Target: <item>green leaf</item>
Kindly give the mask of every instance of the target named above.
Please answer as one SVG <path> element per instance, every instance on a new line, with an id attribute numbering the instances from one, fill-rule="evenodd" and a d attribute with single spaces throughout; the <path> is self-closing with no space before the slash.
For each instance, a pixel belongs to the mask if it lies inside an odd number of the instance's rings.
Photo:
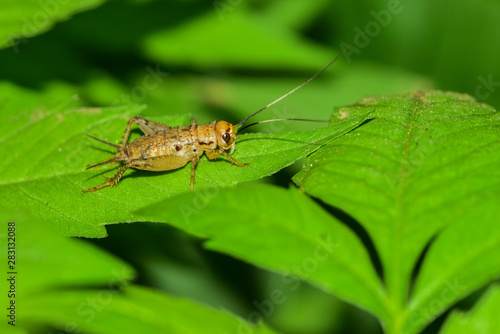
<path id="1" fill-rule="evenodd" d="M 500 333 L 500 320 L 498 316 L 498 311 L 500 308 L 500 287 L 497 285 L 492 285 L 478 303 L 468 312 L 464 312 L 454 311 L 449 317 L 440 333 L 447 334 L 475 333 L 479 334 Z"/>
<path id="2" fill-rule="evenodd" d="M 31 313 L 29 303 L 35 295 L 51 294 L 55 291 L 93 286 L 117 287 L 127 284 L 135 275 L 135 270 L 119 259 L 102 251 L 95 246 L 81 240 L 65 238 L 45 227 L 37 221 L 22 215 L 15 217 L 6 215 L 3 211 L 0 215 L 3 231 L 0 236 L 0 247 L 7 255 L 7 246 L 14 251 L 13 267 L 9 267 L 6 279 L 14 276 L 12 292 L 13 296 L 8 296 L 8 287 L 2 284 L 6 292 L 1 299 L 2 305 L 10 305 L 11 301 L 15 301 L 16 309 L 16 327 L 27 329 L 32 325 L 32 321 L 27 314 Z M 0 325 L 7 327 L 6 321 Z M 42 319 L 47 323 L 50 319 Z M 41 310 L 47 308 L 42 306 Z"/>
<path id="3" fill-rule="evenodd" d="M 241 328 L 259 333 L 274 333 L 265 326 L 256 327 L 224 310 L 215 310 L 184 299 L 171 297 L 154 290 L 131 285 L 130 281 L 135 274 L 134 269 L 124 262 L 88 243 L 81 240 L 66 238 L 25 217 L 15 221 L 15 238 L 16 266 L 11 270 L 17 272 L 15 282 L 15 297 L 7 299 L 7 293 L 2 294 L 2 305 L 9 305 L 12 299 L 16 304 L 16 327 L 22 329 L 39 328 L 41 324 L 69 332 L 116 333 L 212 333 L 235 332 Z M 7 250 L 7 236 L 3 233 L 0 239 L 0 249 Z M 10 327 L 5 321 L 1 324 L 3 333 L 4 327 Z M 249 320 L 259 320 L 250 316 Z"/>
<path id="4" fill-rule="evenodd" d="M 102 174 L 115 171 L 106 166 L 84 171 L 87 164 L 104 160 L 112 155 L 110 148 L 87 137 L 86 133 L 111 142 L 117 142 L 122 138 L 127 120 L 132 116 L 140 113 L 142 106 L 102 108 L 77 108 L 65 110 L 64 105 L 50 105 L 26 110 L 19 115 L 8 94 L 18 94 L 19 100 L 31 94 L 8 86 L 10 90 L 0 91 L 0 100 L 4 101 L 0 115 L 0 142 L 4 157 L 0 163 L 0 191 L 10 195 L 0 203 L 0 208 L 10 208 L 25 213 L 69 236 L 101 237 L 106 235 L 104 224 L 126 222 L 138 220 L 131 212 L 141 207 L 182 192 L 189 191 L 191 166 L 186 166 L 178 170 L 161 173 L 129 170 L 116 187 L 104 189 L 94 193 L 81 194 L 81 190 L 103 183 Z M 236 146 L 235 159 L 252 165 L 243 168 L 232 165 L 222 158 L 212 161 L 202 158 L 196 169 L 196 188 L 227 186 L 268 176 L 313 152 L 321 146 L 351 130 L 367 118 L 364 116 L 325 128 L 300 133 L 252 134 L 242 135 Z M 187 115 L 182 117 L 166 117 L 156 120 L 173 126 L 189 123 Z M 135 129 L 135 138 L 139 135 Z"/>
<path id="5" fill-rule="evenodd" d="M 326 291 L 342 297 L 384 318 L 383 290 L 365 249 L 354 233 L 344 226 L 306 196 L 295 189 L 286 190 L 275 186 L 260 184 L 246 184 L 235 188 L 220 189 L 216 188 L 183 194 L 147 207 L 138 212 L 146 217 L 151 216 L 156 217 L 201 238 L 209 238 L 205 244 L 207 248 L 223 252 L 265 268 L 284 273 L 286 282 L 293 291 L 296 286 L 299 278 L 308 280 Z"/>
<path id="6" fill-rule="evenodd" d="M 111 255 L 103 252 L 95 246 L 77 239 L 63 238 L 52 230 L 41 226 L 38 222 L 34 222 L 25 217 L 20 220 L 13 220 L 15 232 L 14 240 L 9 240 L 6 233 L 2 233 L 0 240 L 0 249 L 7 249 L 7 243 L 15 243 L 16 259 L 16 267 L 13 271 L 18 271 L 18 279 L 22 281 L 22 288 L 18 288 L 18 297 L 24 300 L 34 293 L 63 287 L 74 286 L 106 285 L 111 281 L 121 282 L 132 279 L 135 275 L 135 270 L 127 264 Z M 7 232 L 7 224 L 3 222 L 3 227 Z M 22 277 L 30 277 L 31 279 L 25 281 Z"/>
<path id="7" fill-rule="evenodd" d="M 432 237 L 461 218 L 468 229 L 473 229 L 478 219 L 485 218 L 484 224 L 493 226 L 499 214 L 497 204 L 500 197 L 500 131 L 500 117 L 495 110 L 464 95 L 433 91 L 425 93 L 412 93 L 376 98 L 367 98 L 357 104 L 338 110 L 337 118 L 347 118 L 375 110 L 376 119 L 335 142 L 322 148 L 308 158 L 304 169 L 294 177 L 294 181 L 308 193 L 331 205 L 340 208 L 353 217 L 368 231 L 382 260 L 390 314 L 390 322 L 384 324 L 389 332 L 398 332 L 410 324 L 411 332 L 416 331 L 417 326 L 407 323 L 408 295 L 411 274 L 419 256 Z M 471 271 L 469 275 L 477 275 L 455 299 L 461 298 L 469 291 L 498 274 L 496 269 L 489 269 L 482 261 L 472 268 L 466 264 L 479 252 L 487 263 L 493 261 L 489 253 L 475 245 L 461 245 L 454 254 L 464 259 L 455 270 Z M 421 286 L 418 277 L 415 298 L 432 297 L 437 291 L 424 289 L 425 284 L 430 281 L 436 282 L 450 274 L 438 262 L 439 256 L 453 263 L 443 245 L 435 259 L 429 256 L 429 266 L 434 269 L 434 274 L 429 274 L 425 257 Z M 494 228 L 488 238 L 490 247 L 497 247 L 499 228 Z M 444 310 L 431 308 L 431 314 L 420 326 L 426 324 Z M 488 206 L 483 208 L 488 214 L 478 213 L 477 202 L 486 201 Z M 452 236 L 448 239 L 443 235 L 446 244 L 457 242 Z M 433 302 L 427 299 L 419 303 Z"/>
<path id="8" fill-rule="evenodd" d="M 0 208 L 6 211 L 22 212 L 35 220 L 51 226 L 69 235 L 84 236 L 93 236 L 106 234 L 97 216 L 94 225 L 85 225 L 83 217 L 95 216 L 93 211 L 81 202 L 82 197 L 74 182 L 81 184 L 84 174 L 84 166 L 89 162 L 87 157 L 95 155 L 95 148 L 89 145 L 86 134 L 92 130 L 94 135 L 105 135 L 117 122 L 125 124 L 128 117 L 139 112 L 144 107 L 114 108 L 67 108 L 67 103 L 49 103 L 41 105 L 41 97 L 26 90 L 22 90 L 5 83 L 1 88 L 0 99 L 2 103 L 2 109 L 0 113 L 0 143 L 4 157 L 0 165 L 0 191 L 8 196 L 0 203 Z M 17 96 L 16 100 L 10 97 Z M 31 106 L 38 104 L 36 108 Z"/>
<path id="9" fill-rule="evenodd" d="M 170 64 L 177 64 L 194 67 L 225 67 L 264 68 L 295 70 L 304 69 L 312 71 L 317 69 L 319 64 L 326 63 L 333 58 L 332 54 L 325 49 L 307 41 L 292 33 L 277 22 L 270 20 L 265 20 L 240 8 L 235 12 L 219 10 L 217 4 L 228 7 L 225 2 L 215 2 L 215 10 L 219 16 L 211 12 L 197 16 L 179 25 L 153 33 L 144 39 L 144 52 L 154 60 Z M 298 49 L 301 52 L 291 52 Z"/>
<path id="10" fill-rule="evenodd" d="M 274 23 L 299 30 L 303 29 L 316 20 L 325 10 L 329 4 L 329 0 L 316 0 L 310 1 L 292 2 L 284 0 L 279 0 L 272 2 L 266 2 L 267 8 L 259 10 L 262 16 L 265 16 Z"/>
<path id="11" fill-rule="evenodd" d="M 17 43 L 21 44 L 28 43 L 27 39 L 31 38 L 48 30 L 56 23 L 67 19 L 76 13 L 94 8 L 102 4 L 105 0 L 67 0 L 63 1 L 51 0 L 26 0 L 22 1 L 8 0 L 3 0 L 0 5 L 0 22 L 2 22 L 0 30 L 0 48 L 14 45 L 15 52 L 18 52 Z"/>
<path id="12" fill-rule="evenodd" d="M 412 332 L 418 332 L 429 322 L 463 297 L 485 285 L 494 279 L 500 277 L 500 234 L 498 230 L 498 196 L 491 196 L 490 198 L 472 199 L 474 209 L 467 212 L 442 233 L 432 245 L 426 258 L 416 282 L 408 308 L 407 331 Z M 489 331 L 494 334 L 497 331 Z"/>
<path id="13" fill-rule="evenodd" d="M 97 333 L 153 333 L 174 333 L 187 334 L 212 333 L 216 334 L 245 332 L 258 333 L 276 333 L 264 325 L 253 325 L 223 310 L 215 310 L 190 301 L 165 295 L 151 289 L 131 285 L 121 291 L 104 289 L 99 290 L 89 289 L 83 291 L 71 290 L 38 295 L 25 302 L 25 317 L 33 322 L 47 323 L 56 328 L 70 332 L 78 331 Z M 252 316 L 249 320 L 260 320 L 259 316 Z"/>

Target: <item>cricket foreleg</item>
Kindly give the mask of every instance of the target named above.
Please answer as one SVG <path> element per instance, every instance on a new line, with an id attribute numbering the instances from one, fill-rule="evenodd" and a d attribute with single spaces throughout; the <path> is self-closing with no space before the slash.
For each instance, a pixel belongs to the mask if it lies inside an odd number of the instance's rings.
<path id="1" fill-rule="evenodd" d="M 123 175 L 124 173 L 131 165 L 130 163 L 127 163 L 119 169 L 117 173 L 112 177 L 111 178 L 105 177 L 107 181 L 100 185 L 92 188 L 82 190 L 82 193 L 89 192 L 93 192 L 108 186 L 112 187 L 117 184 Z"/>
<path id="2" fill-rule="evenodd" d="M 139 116 L 134 116 L 128 121 L 122 141 L 122 147 L 126 145 L 128 141 L 130 135 L 131 129 L 132 124 L 137 124 L 143 132 L 145 134 L 149 134 L 153 133 L 157 131 L 169 129 L 170 127 L 164 124 L 159 123 L 151 121 Z"/>
<path id="3" fill-rule="evenodd" d="M 250 165 L 250 163 L 240 163 L 233 158 L 230 154 L 223 150 L 221 153 L 226 157 L 234 164 L 240 167 L 242 167 Z"/>
<path id="4" fill-rule="evenodd" d="M 231 155 L 224 150 L 222 149 L 217 149 L 213 150 L 205 150 L 205 155 L 211 160 L 215 159 L 222 154 L 228 158 L 231 162 L 232 163 L 240 167 L 248 166 L 250 164 L 248 163 L 240 163 L 234 159 Z"/>

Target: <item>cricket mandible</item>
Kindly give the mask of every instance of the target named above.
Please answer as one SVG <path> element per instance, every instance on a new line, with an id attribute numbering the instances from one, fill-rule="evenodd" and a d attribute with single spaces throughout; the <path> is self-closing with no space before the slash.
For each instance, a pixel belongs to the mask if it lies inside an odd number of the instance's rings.
<path id="1" fill-rule="evenodd" d="M 338 59 L 346 51 L 344 50 L 323 68 L 301 84 L 282 96 L 247 117 L 237 124 L 233 125 L 225 121 L 214 121 L 208 124 L 196 125 L 195 118 L 191 119 L 191 126 L 170 127 L 161 123 L 151 121 L 139 116 L 132 117 L 127 124 L 121 145 L 116 145 L 94 137 L 87 135 L 98 141 L 116 148 L 117 152 L 114 156 L 101 162 L 87 165 L 86 169 L 92 168 L 113 162 L 124 162 L 124 164 L 113 177 L 107 177 L 105 182 L 92 188 L 82 190 L 82 193 L 96 191 L 108 186 L 112 187 L 118 183 L 125 172 L 129 168 L 153 171 L 167 171 L 181 168 L 191 161 L 191 184 L 190 188 L 192 192 L 195 181 L 195 167 L 203 153 L 211 160 L 223 155 L 232 163 L 240 167 L 250 165 L 246 163 L 240 163 L 231 156 L 235 149 L 235 142 L 237 134 L 243 129 L 256 124 L 272 121 L 293 120 L 312 121 L 307 119 L 274 119 L 253 123 L 240 128 L 246 121 L 288 96 L 312 80 L 324 71 Z M 144 135 L 128 144 L 132 124 L 138 125 Z"/>

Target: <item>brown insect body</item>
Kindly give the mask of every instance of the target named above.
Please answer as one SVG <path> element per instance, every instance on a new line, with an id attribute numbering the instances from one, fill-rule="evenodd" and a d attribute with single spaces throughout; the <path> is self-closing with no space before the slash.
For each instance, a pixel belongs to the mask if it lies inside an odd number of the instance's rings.
<path id="1" fill-rule="evenodd" d="M 115 156 L 96 164 L 87 165 L 87 169 L 110 163 L 121 161 L 125 163 L 115 175 L 99 186 L 84 190 L 81 192 L 92 192 L 108 186 L 113 186 L 117 184 L 125 171 L 130 168 L 154 171 L 164 171 L 173 170 L 184 166 L 190 161 L 192 165 L 191 172 L 191 190 L 193 190 L 195 179 L 195 167 L 203 153 L 211 160 L 222 154 L 234 164 L 241 167 L 248 165 L 237 162 L 231 155 L 235 149 L 236 129 L 251 118 L 288 96 L 312 80 L 330 66 L 343 54 L 347 51 L 348 47 L 323 68 L 301 84 L 282 96 L 247 117 L 237 124 L 233 125 L 225 121 L 215 121 L 209 124 L 197 125 L 194 119 L 191 120 L 191 126 L 170 127 L 166 125 L 148 120 L 138 116 L 131 118 L 128 122 L 121 145 L 115 145 L 91 136 L 94 139 L 119 149 Z M 137 124 L 145 134 L 127 145 L 130 134 L 132 124 Z M 253 125 L 270 121 L 279 121 L 283 119 L 275 119 L 250 124 L 238 129 L 238 131 Z M 308 121 L 303 119 L 285 119 L 286 120 L 295 120 Z M 230 149 L 230 153 L 225 152 Z"/>
<path id="2" fill-rule="evenodd" d="M 214 159 L 223 153 L 233 163 L 239 166 L 244 166 L 229 155 L 226 150 L 231 149 L 231 154 L 234 150 L 235 144 L 235 130 L 233 125 L 225 121 L 214 122 L 202 125 L 196 125 L 195 120 L 191 119 L 191 126 L 170 127 L 161 123 L 153 122 L 139 116 L 135 116 L 128 121 L 121 147 L 93 137 L 92 138 L 117 148 L 118 152 L 113 157 L 96 164 L 87 165 L 87 169 L 109 163 L 124 161 L 125 163 L 115 175 L 99 186 L 84 190 L 82 192 L 95 191 L 107 186 L 113 186 L 118 183 L 123 174 L 128 168 L 132 168 L 153 171 L 164 171 L 173 170 L 185 166 L 188 162 L 192 162 L 191 189 L 193 189 L 195 178 L 195 167 L 204 152 L 209 159 Z M 133 123 L 137 124 L 145 134 L 127 145 L 130 134 L 131 127 Z"/>

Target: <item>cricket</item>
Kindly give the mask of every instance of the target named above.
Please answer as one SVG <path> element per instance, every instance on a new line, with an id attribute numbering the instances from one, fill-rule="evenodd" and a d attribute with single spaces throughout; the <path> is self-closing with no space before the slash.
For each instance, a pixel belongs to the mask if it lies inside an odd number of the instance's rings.
<path id="1" fill-rule="evenodd" d="M 244 119 L 235 125 L 223 120 L 197 126 L 195 119 L 191 119 L 191 126 L 185 126 L 171 127 L 161 123 L 151 121 L 139 116 L 132 117 L 127 124 L 121 145 L 116 145 L 88 135 L 91 138 L 117 149 L 117 153 L 112 157 L 101 162 L 87 165 L 86 169 L 92 168 L 110 163 L 125 162 L 113 177 L 107 177 L 105 182 L 92 188 L 82 190 L 82 193 L 96 191 L 108 186 L 112 187 L 116 185 L 128 168 L 152 171 L 166 171 L 178 169 L 191 162 L 191 177 L 190 190 L 193 191 L 195 182 L 195 168 L 201 156 L 205 154 L 209 160 L 214 160 L 222 154 L 233 164 L 239 167 L 249 166 L 249 164 L 236 161 L 232 156 L 235 149 L 236 139 L 239 132 L 251 126 L 262 123 L 276 121 L 313 121 L 326 122 L 322 120 L 298 119 L 273 119 L 256 122 L 245 126 L 241 126 L 250 119 L 294 92 L 315 78 L 333 64 L 346 51 L 344 50 L 324 67 L 298 86 Z M 144 134 L 130 143 L 128 141 L 133 123 L 137 125 Z"/>

